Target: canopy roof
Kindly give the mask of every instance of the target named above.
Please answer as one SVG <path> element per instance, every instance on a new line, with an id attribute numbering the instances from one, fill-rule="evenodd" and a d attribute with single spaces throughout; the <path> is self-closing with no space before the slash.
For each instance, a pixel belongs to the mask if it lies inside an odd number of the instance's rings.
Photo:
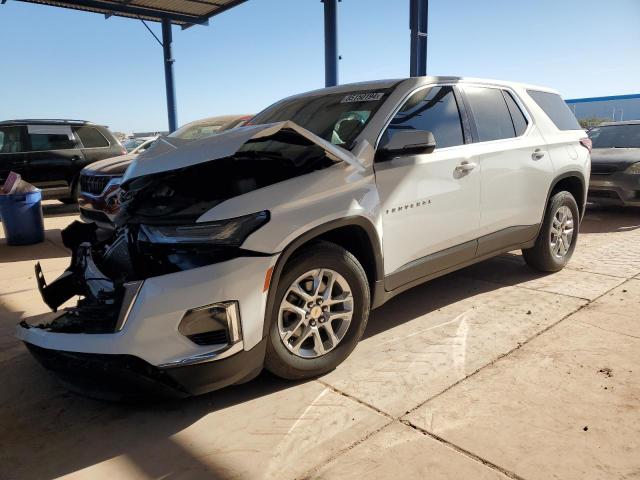
<path id="1" fill-rule="evenodd" d="M 42 4 L 111 15 L 127 17 L 152 21 L 160 21 L 165 17 L 173 23 L 184 27 L 196 24 L 206 24 L 209 18 L 245 2 L 247 0 L 78 0 L 70 1 L 48 0 L 20 0 L 25 2 Z"/>

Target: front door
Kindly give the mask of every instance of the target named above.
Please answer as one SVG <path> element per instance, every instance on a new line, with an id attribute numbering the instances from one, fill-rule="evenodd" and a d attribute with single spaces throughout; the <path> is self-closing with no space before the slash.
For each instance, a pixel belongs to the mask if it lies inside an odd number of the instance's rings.
<path id="1" fill-rule="evenodd" d="M 374 167 L 382 211 L 385 287 L 389 290 L 473 258 L 475 251 L 480 215 L 480 171 L 465 140 L 464 118 L 459 107 L 459 100 L 452 86 L 436 86 L 421 89 L 412 94 L 392 120 L 383 135 L 382 140 L 400 130 L 423 130 L 433 132 L 437 147 L 430 153 L 401 155 L 391 159 L 376 162 Z"/>

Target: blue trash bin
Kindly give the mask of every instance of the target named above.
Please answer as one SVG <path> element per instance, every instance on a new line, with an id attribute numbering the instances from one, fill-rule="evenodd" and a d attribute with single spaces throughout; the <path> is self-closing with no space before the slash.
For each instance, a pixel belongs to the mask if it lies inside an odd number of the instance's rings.
<path id="1" fill-rule="evenodd" d="M 4 231 L 6 242 L 9 245 L 29 245 L 39 243 L 44 241 L 44 229 L 42 208 L 41 203 L 42 195 L 40 190 L 22 194 L 0 195 L 0 217 Z"/>

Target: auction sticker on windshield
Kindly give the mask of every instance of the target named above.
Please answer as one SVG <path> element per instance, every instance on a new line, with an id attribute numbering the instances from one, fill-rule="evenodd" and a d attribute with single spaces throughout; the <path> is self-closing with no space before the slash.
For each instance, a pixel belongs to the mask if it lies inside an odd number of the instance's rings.
<path id="1" fill-rule="evenodd" d="M 341 102 L 342 103 L 362 102 L 371 101 L 377 101 L 381 99 L 385 94 L 380 92 L 376 93 L 370 92 L 371 93 L 366 93 L 352 94 L 345 96 Z"/>

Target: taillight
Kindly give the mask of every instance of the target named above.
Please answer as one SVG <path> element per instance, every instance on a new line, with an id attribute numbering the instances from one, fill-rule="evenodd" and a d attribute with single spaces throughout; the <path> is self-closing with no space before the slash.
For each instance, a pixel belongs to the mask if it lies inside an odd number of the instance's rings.
<path id="1" fill-rule="evenodd" d="M 588 137 L 580 139 L 580 144 L 588 150 L 590 154 L 592 151 L 592 140 L 589 138 Z"/>

